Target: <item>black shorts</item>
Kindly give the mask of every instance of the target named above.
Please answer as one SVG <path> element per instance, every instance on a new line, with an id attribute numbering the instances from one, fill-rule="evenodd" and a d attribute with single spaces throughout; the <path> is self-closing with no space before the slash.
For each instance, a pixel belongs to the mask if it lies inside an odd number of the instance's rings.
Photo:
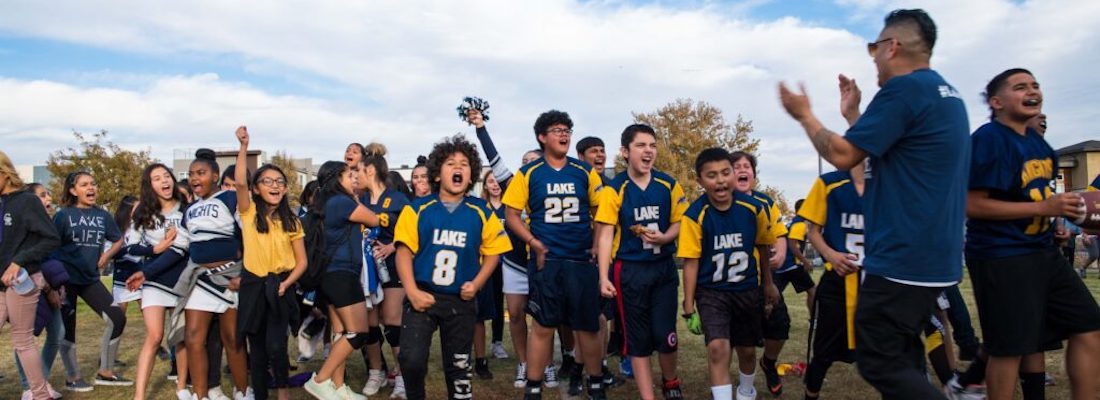
<path id="1" fill-rule="evenodd" d="M 403 289 L 403 286 L 398 275 L 396 265 L 396 257 L 392 255 L 385 260 L 385 266 L 390 279 L 389 281 L 384 283 L 381 285 L 383 289 Z"/>
<path id="2" fill-rule="evenodd" d="M 493 288 L 487 284 L 485 288 L 484 286 L 475 296 L 476 309 L 476 321 L 486 321 L 492 319 L 496 312 L 496 308 L 494 301 Z"/>
<path id="3" fill-rule="evenodd" d="M 755 347 L 762 338 L 762 324 L 764 309 L 764 300 L 761 290 L 757 288 L 741 292 L 732 292 L 713 290 L 700 287 L 695 294 L 696 306 L 703 327 L 704 337 L 706 343 L 719 339 L 729 339 L 732 347 Z"/>
<path id="4" fill-rule="evenodd" d="M 784 291 L 788 283 L 792 285 L 797 293 L 802 293 L 815 287 L 812 276 L 801 265 L 793 269 L 785 272 L 773 274 L 773 280 L 780 293 Z"/>
<path id="5" fill-rule="evenodd" d="M 762 323 L 762 338 L 768 340 L 787 340 L 789 337 L 791 322 L 788 309 L 782 291 L 780 291 L 779 301 L 773 307 L 770 313 L 765 312 L 764 319 Z M 757 345 L 763 346 L 762 342 Z"/>
<path id="6" fill-rule="evenodd" d="M 622 318 L 616 322 L 624 334 L 622 354 L 637 357 L 648 357 L 655 351 L 662 353 L 671 353 L 677 351 L 678 339 L 676 332 L 676 322 L 678 306 L 678 285 L 679 281 L 675 264 L 671 258 L 662 261 L 646 262 L 616 261 L 613 266 L 614 276 L 613 281 L 618 295 L 614 301 Z"/>
<path id="7" fill-rule="evenodd" d="M 1080 278 L 1058 249 L 1052 248 L 1038 252 L 1019 256 L 980 260 L 968 258 L 967 264 L 972 282 L 987 352 L 994 356 L 1020 356 L 1050 349 L 1052 344 L 1075 334 L 1100 330 L 1100 307 Z"/>
<path id="8" fill-rule="evenodd" d="M 604 303 L 599 291 L 599 280 L 597 267 L 589 262 L 555 259 L 547 259 L 543 268 L 539 270 L 532 261 L 528 267 L 529 275 L 529 297 L 526 309 L 539 325 L 546 327 L 568 326 L 577 331 L 594 332 L 599 331 L 599 319 Z"/>
<path id="9" fill-rule="evenodd" d="M 351 271 L 341 270 L 336 271 L 326 271 L 322 277 L 321 290 L 328 304 L 340 309 L 341 308 L 366 301 L 360 274 Z"/>
<path id="10" fill-rule="evenodd" d="M 812 347 L 814 359 L 830 362 L 840 362 L 851 363 L 855 362 L 854 343 L 849 343 L 849 336 L 855 333 L 849 331 L 848 316 L 846 301 L 845 277 L 841 277 L 835 271 L 826 271 L 821 277 L 816 289 L 814 306 L 816 310 L 816 314 L 811 326 L 813 330 L 813 338 Z"/>

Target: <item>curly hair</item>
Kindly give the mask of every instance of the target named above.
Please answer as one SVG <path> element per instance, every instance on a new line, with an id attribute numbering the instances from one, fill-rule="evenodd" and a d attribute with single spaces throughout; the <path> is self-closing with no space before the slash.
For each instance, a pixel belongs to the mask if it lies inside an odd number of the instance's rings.
<path id="1" fill-rule="evenodd" d="M 429 155 L 427 165 L 429 183 L 433 192 L 439 193 L 440 187 L 440 177 L 442 166 L 447 159 L 453 154 L 460 153 L 464 155 L 468 158 L 471 171 L 470 178 L 471 182 L 466 189 L 467 194 L 477 184 L 482 165 L 477 146 L 466 140 L 465 136 L 461 134 L 456 134 L 455 136 L 449 137 L 435 144 Z"/>
<path id="2" fill-rule="evenodd" d="M 568 113 L 556 110 L 551 110 L 541 114 L 537 119 L 533 127 L 536 139 L 539 144 L 539 148 L 543 150 L 544 146 L 543 142 L 538 142 L 538 136 L 541 135 L 546 134 L 548 129 L 552 126 L 559 124 L 565 125 L 567 128 L 572 129 L 574 125 Z"/>

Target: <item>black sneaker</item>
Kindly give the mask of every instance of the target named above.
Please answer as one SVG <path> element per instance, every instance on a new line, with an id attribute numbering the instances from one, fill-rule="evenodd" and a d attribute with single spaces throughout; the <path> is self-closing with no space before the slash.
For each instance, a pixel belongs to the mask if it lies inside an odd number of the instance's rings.
<path id="1" fill-rule="evenodd" d="M 493 375 L 489 368 L 487 359 L 483 358 L 479 358 L 481 359 L 476 359 L 475 364 L 474 371 L 478 378 L 484 380 L 493 380 Z"/>
<path id="2" fill-rule="evenodd" d="M 603 366 L 602 369 L 603 379 L 603 383 L 605 388 L 614 388 L 623 385 L 626 381 L 622 378 L 614 374 L 609 370 L 607 366 Z"/>
<path id="3" fill-rule="evenodd" d="M 562 360 L 561 364 L 558 368 L 558 376 L 572 376 L 574 372 L 574 369 L 583 370 L 583 366 L 577 364 L 574 357 L 570 355 L 562 353 Z"/>
<path id="4" fill-rule="evenodd" d="M 93 391 L 94 387 L 86 382 L 84 379 L 80 378 L 75 381 L 65 381 L 65 390 L 69 391 L 78 392 L 88 392 Z"/>
<path id="5" fill-rule="evenodd" d="M 607 398 L 606 390 L 603 384 L 603 377 L 589 377 L 588 382 L 588 398 L 591 400 L 606 400 Z"/>
<path id="6" fill-rule="evenodd" d="M 775 396 L 780 396 L 782 392 L 782 382 L 777 370 L 774 368 L 769 369 L 764 362 L 763 356 L 761 358 L 759 364 L 765 375 L 768 391 Z"/>
<path id="7" fill-rule="evenodd" d="M 542 400 L 542 390 L 541 383 L 536 385 L 532 381 L 528 381 L 527 385 L 524 391 L 524 400 Z"/>
<path id="8" fill-rule="evenodd" d="M 582 393 L 583 389 L 583 380 L 582 374 L 580 368 L 576 368 L 576 373 L 569 376 L 569 384 L 567 392 L 570 396 L 578 396 Z"/>
<path id="9" fill-rule="evenodd" d="M 110 376 L 104 376 L 97 373 L 94 383 L 95 385 L 108 386 L 131 386 L 135 383 L 133 381 L 123 378 L 117 374 Z"/>
<path id="10" fill-rule="evenodd" d="M 680 386 L 681 384 L 680 380 L 677 377 L 672 380 L 663 380 L 663 395 L 666 400 L 683 400 L 683 396 L 682 391 Z"/>

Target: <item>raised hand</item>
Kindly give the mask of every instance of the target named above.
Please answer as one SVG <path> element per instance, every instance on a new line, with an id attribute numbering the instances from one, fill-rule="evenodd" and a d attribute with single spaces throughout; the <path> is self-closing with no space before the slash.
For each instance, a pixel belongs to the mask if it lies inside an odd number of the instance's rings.
<path id="1" fill-rule="evenodd" d="M 248 146 L 249 142 L 249 135 L 247 129 L 247 127 L 242 125 L 236 129 L 235 134 L 239 142 L 243 146 Z"/>
<path id="2" fill-rule="evenodd" d="M 485 126 L 484 118 L 481 112 L 476 109 L 472 108 L 467 111 L 467 119 L 468 123 L 472 125 L 476 128 L 481 128 Z"/>
<path id="3" fill-rule="evenodd" d="M 840 95 L 841 95 L 840 110 L 841 114 L 852 123 L 859 115 L 859 107 L 861 100 L 861 91 L 856 83 L 856 81 L 842 74 L 838 76 Z"/>
<path id="4" fill-rule="evenodd" d="M 811 116 L 811 109 L 809 100 L 805 88 L 804 84 L 799 83 L 799 88 L 800 92 L 795 92 L 787 88 L 784 82 L 779 83 L 779 92 L 781 103 L 790 116 L 796 120 L 801 121 L 806 118 Z"/>

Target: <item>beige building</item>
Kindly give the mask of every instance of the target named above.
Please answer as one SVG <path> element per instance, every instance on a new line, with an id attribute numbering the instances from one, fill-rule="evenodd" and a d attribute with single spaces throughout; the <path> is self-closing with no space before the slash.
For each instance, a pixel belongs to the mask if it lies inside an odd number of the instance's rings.
<path id="1" fill-rule="evenodd" d="M 1057 150 L 1059 174 L 1057 181 L 1057 192 L 1064 192 L 1083 191 L 1100 173 L 1100 140 L 1089 140 L 1065 147 Z"/>

